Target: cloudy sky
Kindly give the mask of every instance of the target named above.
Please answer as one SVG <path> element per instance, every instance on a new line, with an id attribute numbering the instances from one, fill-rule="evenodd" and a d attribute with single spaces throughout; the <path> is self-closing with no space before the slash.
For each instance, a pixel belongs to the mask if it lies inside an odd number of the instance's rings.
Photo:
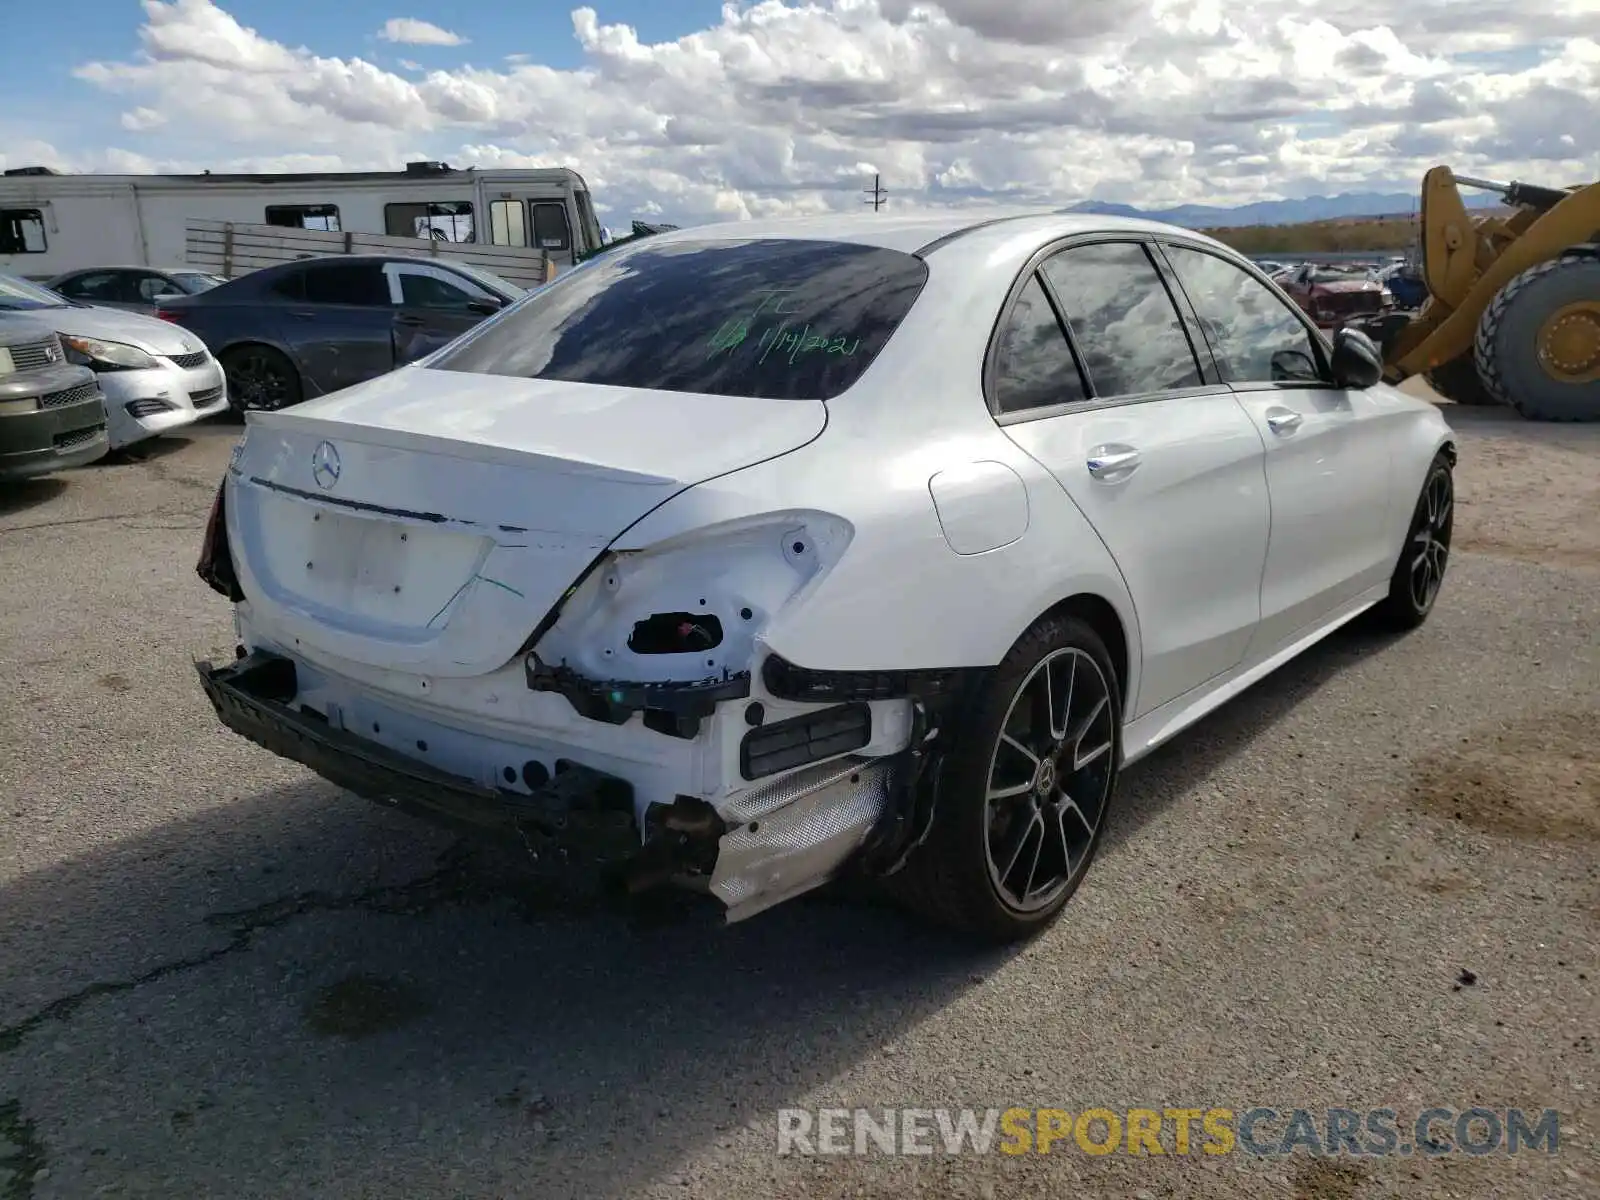
<path id="1" fill-rule="evenodd" d="M 600 0 L 585 8 L 535 0 L 465 6 L 434 0 L 51 0 L 0 51 L 0 164 L 90 171 L 392 169 L 412 158 L 439 158 L 458 166 L 572 165 L 584 174 L 611 224 L 644 215 L 685 222 L 859 206 L 872 172 L 881 172 L 893 206 L 1065 203 L 1087 198 L 1137 203 L 1232 202 L 1348 191 L 1414 191 L 1426 166 L 1447 161 L 1460 172 L 1565 184 L 1600 171 L 1600 0 L 809 0 L 717 4 L 703 0 Z"/>

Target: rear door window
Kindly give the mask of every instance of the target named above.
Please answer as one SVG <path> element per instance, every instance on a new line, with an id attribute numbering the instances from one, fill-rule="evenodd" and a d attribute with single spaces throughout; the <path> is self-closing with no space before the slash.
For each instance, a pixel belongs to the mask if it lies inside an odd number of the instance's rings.
<path id="1" fill-rule="evenodd" d="M 996 348 L 993 383 L 993 399 L 997 414 L 1011 413 L 1085 400 L 1086 394 L 1079 371 L 1055 311 L 1035 274 L 1026 281 L 1001 329 Z"/>
<path id="2" fill-rule="evenodd" d="M 881 351 L 917 299 L 927 279 L 927 266 L 912 254 L 856 244 L 792 239 L 754 239 L 739 241 L 647 242 L 593 259 L 483 325 L 428 364 L 437 369 L 658 390 L 783 399 L 831 399 L 852 385 Z"/>
<path id="3" fill-rule="evenodd" d="M 403 264 L 389 264 L 385 270 L 398 288 L 399 302 L 402 307 L 447 310 L 465 312 L 474 304 L 494 299 L 488 292 L 458 277 L 446 278 L 443 271 Z M 391 297 L 396 294 L 393 286 L 390 291 Z"/>
<path id="4" fill-rule="evenodd" d="M 367 307 L 388 307 L 390 303 L 389 289 L 380 267 L 377 263 L 341 263 L 336 261 L 320 263 L 307 268 L 304 278 L 304 298 L 307 303 Z"/>
<path id="5" fill-rule="evenodd" d="M 1198 362 L 1167 288 L 1142 243 L 1115 242 L 1072 247 L 1047 260 L 1041 270 L 1063 308 L 1081 354 L 1095 395 L 1101 398 L 1150 394 L 1202 385 Z"/>

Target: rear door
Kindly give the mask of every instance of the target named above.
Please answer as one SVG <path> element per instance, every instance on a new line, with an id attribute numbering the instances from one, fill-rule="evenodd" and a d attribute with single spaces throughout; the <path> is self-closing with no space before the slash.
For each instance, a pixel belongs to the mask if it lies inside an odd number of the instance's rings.
<path id="1" fill-rule="evenodd" d="M 392 306 L 396 366 L 411 362 L 447 344 L 501 307 L 501 301 L 488 290 L 447 269 L 423 262 L 393 261 L 384 264 L 383 269 Z"/>
<path id="2" fill-rule="evenodd" d="M 1222 378 L 1229 384 L 1265 442 L 1267 479 L 1271 498 L 1271 535 L 1261 592 L 1262 626 L 1250 657 L 1264 657 L 1389 575 L 1393 565 L 1387 519 L 1390 457 L 1384 404 L 1369 393 L 1334 386 L 1325 348 L 1304 317 L 1238 264 L 1202 248 L 1168 243 L 1162 248 L 1198 318 Z"/>
<path id="3" fill-rule="evenodd" d="M 1260 617 L 1260 580 L 1267 552 L 1269 515 L 1261 438 L 1227 386 L 1207 377 L 1157 263 L 1141 240 L 1111 240 L 1070 246 L 1045 259 L 1025 280 L 1004 317 L 990 376 L 990 402 L 1007 434 L 1047 468 L 1094 527 L 1122 571 L 1139 619 L 1145 654 L 1135 713 L 1142 716 L 1240 664 Z"/>
<path id="4" fill-rule="evenodd" d="M 286 279 L 289 302 L 281 309 L 283 335 L 302 365 L 302 372 L 320 392 L 334 391 L 388 372 L 395 365 L 393 347 L 393 308 L 380 260 L 343 261 L 334 258 L 309 262 L 293 283 Z"/>

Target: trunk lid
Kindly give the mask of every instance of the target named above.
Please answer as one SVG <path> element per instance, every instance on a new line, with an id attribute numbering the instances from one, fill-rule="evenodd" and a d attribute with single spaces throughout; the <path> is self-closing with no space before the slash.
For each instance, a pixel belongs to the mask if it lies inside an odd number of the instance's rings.
<path id="1" fill-rule="evenodd" d="M 503 666 L 603 548 L 647 512 L 689 486 L 802 447 L 821 433 L 828 417 L 821 401 L 771 400 L 662 392 L 411 368 L 281 412 L 254 413 L 230 471 L 228 534 L 255 625 L 289 649 L 300 646 L 369 665 L 444 677 L 480 674 Z"/>

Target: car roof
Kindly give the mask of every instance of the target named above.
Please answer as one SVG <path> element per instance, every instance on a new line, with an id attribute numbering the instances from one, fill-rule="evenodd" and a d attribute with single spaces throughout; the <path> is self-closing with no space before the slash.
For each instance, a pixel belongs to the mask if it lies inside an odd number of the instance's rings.
<path id="1" fill-rule="evenodd" d="M 366 253 L 314 255 L 272 264 L 249 272 L 230 282 L 262 275 L 271 275 L 312 265 L 335 264 L 354 265 L 398 262 L 405 263 L 418 262 L 448 270 L 459 270 L 464 266 L 470 267 L 476 264 L 466 264 L 421 252 L 414 254 L 402 252 Z M 491 269 L 481 266 L 482 271 Z"/>
<path id="2" fill-rule="evenodd" d="M 1034 238 L 1040 243 L 1071 236 L 1098 232 L 1140 234 L 1161 233 L 1221 245 L 1194 231 L 1157 221 L 1108 215 L 1033 209 L 1011 210 L 978 209 L 952 212 L 886 215 L 879 213 L 853 213 L 716 223 L 657 234 L 636 244 L 645 245 L 673 242 L 770 238 L 848 242 L 911 253 L 930 253 L 945 246 L 957 246 L 969 241 L 974 250 L 1001 241 Z"/>
<path id="3" fill-rule="evenodd" d="M 74 269 L 60 274 L 58 278 L 67 276 L 109 271 L 147 271 L 162 274 L 180 274 L 184 273 L 209 274 L 202 268 L 181 265 L 171 266 L 155 266 L 139 264 L 106 264 L 85 268 Z"/>

